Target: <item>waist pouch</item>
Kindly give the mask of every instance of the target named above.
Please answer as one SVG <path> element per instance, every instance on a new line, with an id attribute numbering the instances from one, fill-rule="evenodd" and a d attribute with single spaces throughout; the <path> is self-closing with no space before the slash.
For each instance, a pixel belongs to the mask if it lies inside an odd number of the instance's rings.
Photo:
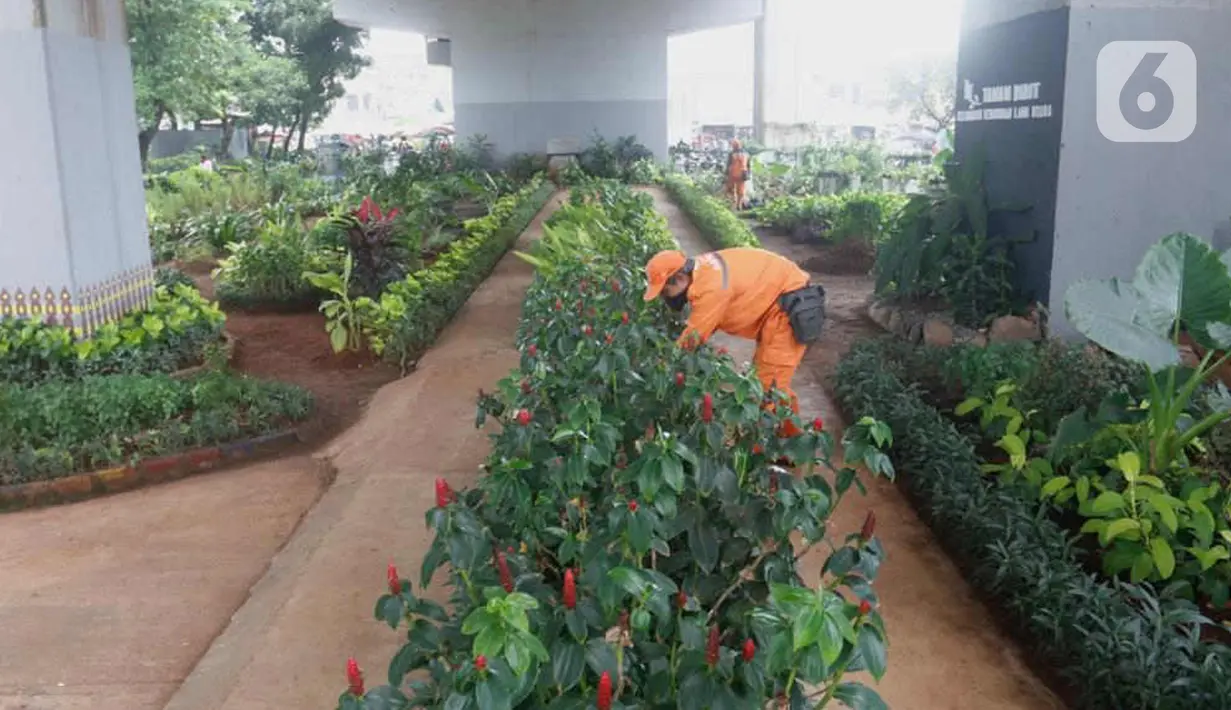
<path id="1" fill-rule="evenodd" d="M 825 292 L 822 286 L 811 284 L 803 288 L 782 294 L 779 298 L 779 307 L 787 315 L 796 340 L 802 344 L 810 344 L 820 339 L 823 331 L 825 316 Z"/>

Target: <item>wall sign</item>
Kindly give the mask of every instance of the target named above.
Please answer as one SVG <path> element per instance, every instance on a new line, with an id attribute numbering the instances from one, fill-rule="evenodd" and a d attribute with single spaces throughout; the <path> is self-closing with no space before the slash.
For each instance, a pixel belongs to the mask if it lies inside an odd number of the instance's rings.
<path id="1" fill-rule="evenodd" d="M 1053 115 L 1053 104 L 1040 102 L 1042 82 L 1033 82 L 993 85 L 978 87 L 967 78 L 963 83 L 963 96 L 960 101 L 965 103 L 966 109 L 958 109 L 956 117 L 957 122 L 1050 119 Z"/>

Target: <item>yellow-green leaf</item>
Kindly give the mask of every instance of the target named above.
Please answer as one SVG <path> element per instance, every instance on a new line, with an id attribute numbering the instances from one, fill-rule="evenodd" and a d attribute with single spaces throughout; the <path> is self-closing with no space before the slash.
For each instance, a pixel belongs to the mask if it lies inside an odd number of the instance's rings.
<path id="1" fill-rule="evenodd" d="M 1160 519 L 1165 527 L 1173 534 L 1178 530 L 1178 519 L 1175 511 L 1172 505 L 1166 496 L 1162 494 L 1155 494 L 1148 497 L 1148 501 L 1150 505 L 1158 514 Z"/>
<path id="2" fill-rule="evenodd" d="M 955 409 L 955 414 L 959 416 L 964 416 L 981 407 L 985 404 L 984 400 L 977 398 L 969 398 L 958 405 Z"/>
<path id="3" fill-rule="evenodd" d="M 1122 452 L 1116 457 L 1114 467 L 1121 471 L 1127 480 L 1133 481 L 1140 472 L 1140 459 L 1136 452 L 1131 451 Z"/>
<path id="4" fill-rule="evenodd" d="M 1130 518 L 1121 518 L 1112 521 L 1100 532 L 1100 543 L 1105 546 L 1110 544 L 1114 540 L 1119 537 L 1140 529 L 1140 525 L 1137 520 Z"/>
<path id="5" fill-rule="evenodd" d="M 1111 491 L 1106 491 L 1093 500 L 1090 507 L 1095 515 L 1103 515 L 1123 508 L 1124 504 L 1123 497 L 1118 493 Z"/>
<path id="6" fill-rule="evenodd" d="M 1162 579 L 1168 579 L 1174 573 L 1175 563 L 1174 553 L 1169 543 L 1161 538 L 1155 537 L 1150 542 L 1150 553 L 1155 567 L 1157 568 Z"/>
<path id="7" fill-rule="evenodd" d="M 1068 486 L 1070 482 L 1070 478 L 1066 476 L 1060 476 L 1050 480 L 1042 486 L 1041 493 L 1043 497 L 1051 497 Z"/>

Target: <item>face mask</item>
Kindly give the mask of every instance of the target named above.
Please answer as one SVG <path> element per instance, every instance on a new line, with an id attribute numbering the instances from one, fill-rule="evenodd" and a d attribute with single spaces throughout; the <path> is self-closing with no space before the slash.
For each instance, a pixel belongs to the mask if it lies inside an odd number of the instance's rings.
<path id="1" fill-rule="evenodd" d="M 669 296 L 664 294 L 663 298 L 669 307 L 675 311 L 682 311 L 684 307 L 688 304 L 687 293 L 686 289 L 675 296 Z"/>

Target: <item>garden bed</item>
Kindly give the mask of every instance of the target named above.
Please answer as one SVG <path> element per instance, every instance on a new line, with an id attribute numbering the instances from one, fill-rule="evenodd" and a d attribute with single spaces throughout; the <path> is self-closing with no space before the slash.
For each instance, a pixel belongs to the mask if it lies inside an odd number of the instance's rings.
<path id="1" fill-rule="evenodd" d="M 1191 603 L 1161 595 L 1149 586 L 1098 580 L 1070 540 L 1070 533 L 1040 511 L 1039 504 L 984 473 L 971 436 L 963 433 L 924 397 L 935 391 L 945 407 L 964 393 L 943 394 L 943 378 L 934 376 L 921 388 L 919 380 L 941 371 L 909 356 L 913 350 L 901 342 L 881 341 L 859 344 L 839 366 L 835 388 L 852 417 L 871 416 L 882 418 L 898 433 L 891 455 L 908 494 L 975 587 L 981 591 L 1033 653 L 1036 663 L 1047 668 L 1075 708 L 1222 708 L 1231 688 L 1230 653 L 1226 646 L 1201 642 L 1199 617 Z M 1009 373 L 1017 360 L 952 361 L 959 377 L 999 379 L 982 362 Z M 1059 376 L 1100 378 L 1100 372 L 1068 366 L 1064 360 L 1052 361 L 1063 370 L 1037 379 L 1041 385 L 1058 386 Z M 1053 401 L 1066 395 L 1072 402 L 1098 393 L 1039 390 L 1035 397 Z"/>

